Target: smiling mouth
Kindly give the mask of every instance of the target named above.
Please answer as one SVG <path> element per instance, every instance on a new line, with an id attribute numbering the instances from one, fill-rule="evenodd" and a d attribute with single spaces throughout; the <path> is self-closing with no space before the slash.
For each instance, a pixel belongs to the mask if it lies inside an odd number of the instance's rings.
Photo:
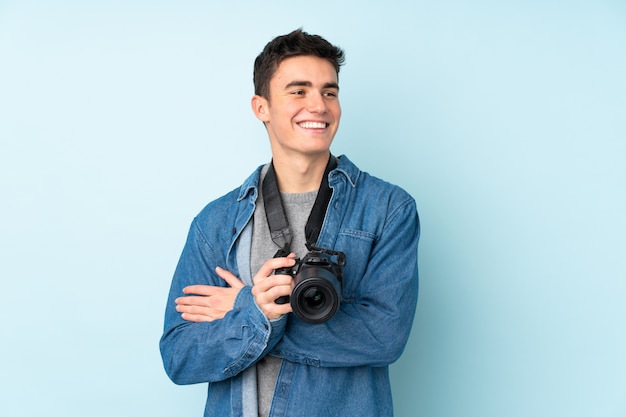
<path id="1" fill-rule="evenodd" d="M 310 122 L 302 122 L 297 124 L 302 128 L 307 129 L 323 129 L 327 127 L 328 127 L 328 123 L 320 122 L 312 122 L 308 121 Z"/>

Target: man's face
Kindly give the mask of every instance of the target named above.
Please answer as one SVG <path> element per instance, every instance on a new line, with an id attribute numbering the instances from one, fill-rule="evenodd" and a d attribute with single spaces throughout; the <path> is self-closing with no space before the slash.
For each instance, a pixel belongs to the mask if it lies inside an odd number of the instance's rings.
<path id="1" fill-rule="evenodd" d="M 339 91 L 337 74 L 334 67 L 328 60 L 312 56 L 300 56 L 283 60 L 270 81 L 269 101 L 257 96 L 253 99 L 253 108 L 257 117 L 265 123 L 270 139 L 273 155 L 277 157 L 296 157 L 306 155 L 327 154 L 339 125 L 341 110 L 338 98 Z"/>

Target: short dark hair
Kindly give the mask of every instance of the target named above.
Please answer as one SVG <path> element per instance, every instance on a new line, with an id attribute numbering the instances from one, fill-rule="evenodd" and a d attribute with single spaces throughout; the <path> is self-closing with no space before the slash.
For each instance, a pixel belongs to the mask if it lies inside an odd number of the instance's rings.
<path id="1" fill-rule="evenodd" d="M 255 94 L 269 99 L 269 89 L 270 81 L 280 64 L 285 59 L 300 56 L 313 56 L 326 59 L 333 65 L 338 75 L 341 66 L 345 59 L 343 50 L 338 47 L 333 45 L 320 36 L 308 34 L 300 29 L 298 29 L 286 35 L 278 36 L 268 43 L 255 60 L 253 77 Z"/>

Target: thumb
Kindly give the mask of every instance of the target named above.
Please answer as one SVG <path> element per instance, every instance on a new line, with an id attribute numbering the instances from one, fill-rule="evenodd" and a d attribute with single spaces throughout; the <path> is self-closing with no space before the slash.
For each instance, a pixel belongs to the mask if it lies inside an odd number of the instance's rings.
<path id="1" fill-rule="evenodd" d="M 216 271 L 217 275 L 225 281 L 230 287 L 235 288 L 240 288 L 244 287 L 244 283 L 240 280 L 233 274 L 231 272 L 220 267 L 216 267 L 215 271 Z"/>

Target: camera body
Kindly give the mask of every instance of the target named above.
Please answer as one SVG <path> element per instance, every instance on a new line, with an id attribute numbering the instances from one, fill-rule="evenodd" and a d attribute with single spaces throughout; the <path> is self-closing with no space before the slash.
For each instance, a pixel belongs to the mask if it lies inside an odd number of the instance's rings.
<path id="1" fill-rule="evenodd" d="M 289 275 L 293 277 L 295 285 L 290 296 L 284 296 L 276 299 L 276 304 L 283 304 L 290 303 L 294 314 L 304 322 L 315 324 L 323 323 L 331 319 L 339 309 L 341 297 L 342 269 L 345 264 L 345 256 L 343 252 L 338 252 L 320 248 L 310 247 L 310 252 L 302 259 L 296 259 L 296 263 L 293 267 L 276 269 L 274 273 Z M 279 251 L 274 257 L 286 256 L 283 251 Z M 332 256 L 337 256 L 337 262 L 333 261 Z"/>

